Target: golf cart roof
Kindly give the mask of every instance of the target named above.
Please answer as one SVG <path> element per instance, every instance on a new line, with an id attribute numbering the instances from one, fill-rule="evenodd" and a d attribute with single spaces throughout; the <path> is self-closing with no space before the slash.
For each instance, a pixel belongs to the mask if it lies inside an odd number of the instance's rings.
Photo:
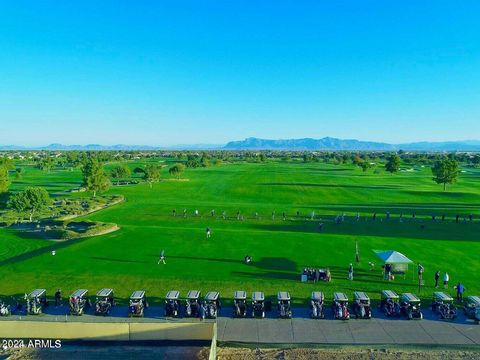
<path id="1" fill-rule="evenodd" d="M 190 290 L 187 294 L 187 299 L 198 299 L 200 296 L 200 291 L 196 290 Z"/>
<path id="2" fill-rule="evenodd" d="M 144 298 L 145 296 L 145 291 L 141 290 L 137 290 L 133 292 L 130 297 L 131 300 L 140 300 Z"/>
<path id="3" fill-rule="evenodd" d="M 167 300 L 178 300 L 180 294 L 179 291 L 173 290 L 167 292 L 166 297 Z"/>
<path id="4" fill-rule="evenodd" d="M 234 294 L 234 299 L 237 300 L 245 300 L 246 298 L 246 291 L 235 291 Z"/>
<path id="5" fill-rule="evenodd" d="M 283 291 L 279 291 L 277 295 L 277 299 L 281 301 L 288 301 L 290 300 L 290 296 L 289 292 Z"/>
<path id="6" fill-rule="evenodd" d="M 348 296 L 347 298 L 346 294 L 338 292 L 335 292 L 333 297 L 335 301 L 348 301 Z"/>
<path id="7" fill-rule="evenodd" d="M 415 295 L 411 293 L 403 293 L 401 296 L 402 301 L 409 302 L 420 302 L 420 299 Z"/>
<path id="8" fill-rule="evenodd" d="M 265 297 L 264 298 L 264 293 L 262 292 L 253 292 L 252 295 L 252 300 L 255 301 L 264 301 Z"/>
<path id="9" fill-rule="evenodd" d="M 468 304 L 471 304 L 475 306 L 480 306 L 480 296 L 468 296 L 465 298 L 465 302 Z"/>
<path id="10" fill-rule="evenodd" d="M 46 289 L 34 289 L 28 296 L 29 298 L 33 298 L 38 297 L 45 295 L 46 291 Z"/>
<path id="11" fill-rule="evenodd" d="M 434 292 L 433 295 L 435 299 L 442 301 L 453 301 L 453 298 L 449 295 L 443 292 Z"/>
<path id="12" fill-rule="evenodd" d="M 394 299 L 398 299 L 399 298 L 398 294 L 393 291 L 389 290 L 382 290 L 382 296 L 386 298 Z"/>
<path id="13" fill-rule="evenodd" d="M 79 297 L 81 298 L 87 295 L 88 294 L 88 290 L 86 289 L 77 289 L 76 291 L 72 293 L 70 297 L 77 298 L 75 297 Z"/>
<path id="14" fill-rule="evenodd" d="M 104 288 L 100 290 L 99 290 L 96 295 L 98 297 L 106 297 L 112 295 L 113 291 L 113 289 L 109 288 Z"/>
<path id="15" fill-rule="evenodd" d="M 317 300 L 322 301 L 324 300 L 324 296 L 323 292 L 317 291 L 313 291 L 315 292 L 312 292 L 311 296 L 311 300 Z"/>
<path id="16" fill-rule="evenodd" d="M 209 291 L 205 296 L 205 300 L 210 301 L 215 301 L 217 300 L 219 296 L 219 292 L 213 291 Z"/>
<path id="17" fill-rule="evenodd" d="M 356 300 L 365 301 L 369 301 L 370 299 L 368 295 L 364 292 L 356 291 L 354 293 L 354 297 Z"/>

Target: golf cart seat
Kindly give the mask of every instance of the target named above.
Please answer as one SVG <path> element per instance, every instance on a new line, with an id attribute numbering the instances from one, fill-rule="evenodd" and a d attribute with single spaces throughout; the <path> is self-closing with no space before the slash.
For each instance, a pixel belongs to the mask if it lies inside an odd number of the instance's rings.
<path id="1" fill-rule="evenodd" d="M 246 317 L 247 313 L 246 295 L 247 295 L 245 291 L 236 291 L 234 292 L 233 301 L 233 317 Z"/>
<path id="2" fill-rule="evenodd" d="M 356 291 L 354 293 L 354 300 L 352 304 L 352 308 L 353 312 L 357 318 L 359 318 L 370 319 L 372 314 L 371 312 L 370 299 L 368 295 L 364 292 Z"/>
<path id="3" fill-rule="evenodd" d="M 83 314 L 85 310 L 89 305 L 89 302 L 87 297 L 88 295 L 88 290 L 86 289 L 78 289 L 70 295 L 69 300 L 70 314 L 79 316 Z"/>
<path id="4" fill-rule="evenodd" d="M 148 304 L 146 298 L 145 291 L 143 290 L 136 290 L 131 294 L 129 302 L 129 317 L 143 317 L 144 315 L 145 308 L 147 308 Z"/>
<path id="5" fill-rule="evenodd" d="M 190 290 L 187 294 L 186 298 L 185 311 L 185 316 L 188 317 L 192 317 L 203 316 L 203 314 L 200 314 L 200 308 L 201 304 L 199 299 L 201 294 L 200 291 L 196 290 Z"/>
<path id="6" fill-rule="evenodd" d="M 421 302 L 419 298 L 415 294 L 409 293 L 403 293 L 400 297 L 400 304 L 401 312 L 406 315 L 408 319 L 423 319 L 423 315 L 420 308 L 421 306 Z"/>
<path id="7" fill-rule="evenodd" d="M 401 313 L 401 311 L 398 294 L 393 291 L 389 290 L 382 290 L 381 295 L 381 301 L 380 306 L 381 310 L 385 313 L 385 315 L 390 317 L 393 316 L 399 316 Z"/>
<path id="8" fill-rule="evenodd" d="M 48 304 L 48 303 L 46 299 L 46 289 L 35 289 L 27 295 L 27 312 L 28 314 L 37 315 L 43 312 L 44 306 L 45 308 Z"/>
<path id="9" fill-rule="evenodd" d="M 111 309 L 114 305 L 114 294 L 113 289 L 109 288 L 104 288 L 100 290 L 99 290 L 96 295 L 95 310 L 95 314 L 97 315 L 101 315 L 106 316 L 110 313 Z"/>
<path id="10" fill-rule="evenodd" d="M 310 314 L 312 318 L 317 319 L 324 318 L 324 296 L 323 292 L 318 291 L 314 291 L 311 293 L 310 310 Z"/>
<path id="11" fill-rule="evenodd" d="M 266 309 L 265 308 L 265 297 L 263 292 L 258 292 L 258 291 L 252 293 L 252 299 L 251 297 L 252 305 L 252 317 L 257 317 L 264 318 Z"/>
<path id="12" fill-rule="evenodd" d="M 456 316 L 456 308 L 453 303 L 454 299 L 449 295 L 443 292 L 434 292 L 431 306 L 433 312 L 438 313 L 442 319 L 453 320 Z"/>
<path id="13" fill-rule="evenodd" d="M 172 291 L 168 291 L 165 297 L 165 308 L 164 310 L 165 316 L 178 317 L 179 315 L 180 302 L 179 299 L 180 295 L 179 291 L 175 290 L 170 290 Z"/>
<path id="14" fill-rule="evenodd" d="M 465 316 L 476 321 L 480 321 L 480 296 L 467 296 L 464 300 L 464 310 Z"/>
<path id="15" fill-rule="evenodd" d="M 346 320 L 350 319 L 350 315 L 348 311 L 348 298 L 345 293 L 335 292 L 333 295 L 332 309 L 335 319 Z"/>
<path id="16" fill-rule="evenodd" d="M 290 303 L 291 298 L 289 292 L 283 291 L 281 291 L 277 293 L 277 297 L 278 305 L 277 305 L 279 313 L 279 317 L 284 318 L 291 318 L 292 316 L 292 312 L 291 308 Z"/>
<path id="17" fill-rule="evenodd" d="M 206 294 L 204 298 L 205 304 L 205 316 L 208 318 L 216 318 L 221 306 L 219 298 L 219 292 L 213 291 L 211 291 Z"/>

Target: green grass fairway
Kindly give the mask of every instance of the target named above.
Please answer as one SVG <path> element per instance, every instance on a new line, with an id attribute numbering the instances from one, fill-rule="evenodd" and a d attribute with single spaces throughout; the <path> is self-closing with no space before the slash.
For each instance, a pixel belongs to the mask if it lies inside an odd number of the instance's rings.
<path id="1" fill-rule="evenodd" d="M 433 183 L 430 169 L 419 167 L 414 171 L 391 175 L 382 171 L 365 173 L 352 166 L 278 161 L 261 164 L 236 163 L 185 171 L 183 181 L 171 180 L 165 167 L 161 174 L 165 180 L 150 187 L 146 184 L 112 187 L 109 193 L 125 195 L 126 202 L 83 218 L 116 223 L 122 228 L 111 234 L 80 240 L 60 243 L 20 237 L 10 230 L 0 229 L 0 296 L 19 295 L 38 287 L 45 287 L 51 296 L 57 287 L 61 287 L 65 296 L 77 288 L 87 288 L 93 293 L 101 287 L 113 287 L 119 297 L 126 299 L 134 289 L 145 289 L 150 297 L 159 300 L 169 289 L 179 289 L 184 296 L 188 289 L 219 290 L 224 298 L 230 298 L 235 290 L 260 290 L 271 296 L 280 290 L 289 290 L 296 303 L 305 303 L 312 290 L 324 290 L 329 299 L 333 291 L 343 291 L 350 295 L 355 290 L 364 290 L 377 299 L 379 290 L 389 288 L 398 292 L 418 290 L 417 283 L 412 277 L 415 265 L 405 279 L 399 278 L 390 283 L 383 281 L 379 262 L 371 249 L 397 250 L 425 266 L 425 285 L 420 295 L 429 299 L 433 290 L 433 275 L 436 270 L 448 271 L 451 279 L 450 293 L 454 294 L 453 285 L 460 280 L 466 285 L 467 295 L 480 295 L 478 276 L 480 269 L 480 171 L 470 170 L 461 173 L 458 183 L 443 192 L 441 186 Z M 44 186 L 53 193 L 80 185 L 80 171 L 56 170 L 48 174 L 28 167 L 22 180 L 14 182 L 12 189 L 17 190 L 32 184 Z M 333 275 L 332 283 L 302 284 L 299 275 L 304 266 L 330 267 Z M 475 223 L 455 223 L 453 216 L 458 213 L 462 215 L 475 214 Z M 346 280 L 348 265 L 351 261 L 355 267 L 354 282 Z M 167 265 L 157 265 L 161 249 L 166 251 Z M 355 265 L 355 240 L 359 242 L 361 262 Z M 346 222 L 336 225 L 333 220 L 335 216 L 346 212 Z M 433 223 L 430 218 L 434 212 L 439 220 L 442 213 L 447 214 L 447 221 Z M 253 264 L 245 265 L 242 261 L 245 255 L 253 256 Z M 212 229 L 212 237 L 207 240 L 204 233 L 207 226 Z M 307 219 L 313 210 L 318 218 L 314 221 Z M 243 221 L 236 219 L 237 210 L 245 217 Z M 411 220 L 412 209 L 418 214 L 415 222 Z M 353 220 L 357 211 L 361 213 L 360 222 Z M 317 230 L 319 222 L 324 222 L 323 233 Z M 189 216 L 184 220 L 182 213 L 186 207 Z M 194 217 L 194 209 L 199 209 L 201 217 Z M 385 218 L 386 210 L 392 214 L 389 222 Z M 227 212 L 227 220 L 220 218 L 223 210 Z M 404 223 L 398 222 L 401 211 L 404 215 Z M 368 262 L 375 263 L 374 271 L 370 271 Z M 212 209 L 216 209 L 216 218 L 209 216 Z M 286 212 L 288 220 L 282 221 L 282 212 Z M 377 221 L 372 221 L 372 214 L 377 211 Z M 50 255 L 51 249 L 57 249 L 57 256 Z M 256 211 L 260 214 L 260 219 L 253 218 Z M 301 214 L 301 219 L 295 216 L 297 209 Z M 275 220 L 271 218 L 272 210 L 276 212 Z M 178 217 L 171 216 L 174 207 Z M 80 193 L 73 196 L 87 196 Z"/>

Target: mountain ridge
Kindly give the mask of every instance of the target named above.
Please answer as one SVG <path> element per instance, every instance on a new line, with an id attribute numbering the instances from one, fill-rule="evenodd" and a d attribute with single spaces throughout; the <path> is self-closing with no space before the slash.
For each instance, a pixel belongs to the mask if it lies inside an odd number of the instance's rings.
<path id="1" fill-rule="evenodd" d="M 86 151 L 146 151 L 169 150 L 266 150 L 329 151 L 396 151 L 400 150 L 411 151 L 471 151 L 476 152 L 480 151 L 480 140 L 474 140 L 431 142 L 426 141 L 398 144 L 392 144 L 384 142 L 366 141 L 354 139 L 342 139 L 331 137 L 324 137 L 319 139 L 311 138 L 285 139 L 266 139 L 250 137 L 243 140 L 231 141 L 224 145 L 216 144 L 183 144 L 167 146 L 137 145 L 127 145 L 123 144 L 109 145 L 94 144 L 78 145 L 67 145 L 55 143 L 45 146 L 34 146 L 0 145 L 0 151 L 31 151 L 36 150 L 59 151 L 71 151 L 75 150 Z"/>

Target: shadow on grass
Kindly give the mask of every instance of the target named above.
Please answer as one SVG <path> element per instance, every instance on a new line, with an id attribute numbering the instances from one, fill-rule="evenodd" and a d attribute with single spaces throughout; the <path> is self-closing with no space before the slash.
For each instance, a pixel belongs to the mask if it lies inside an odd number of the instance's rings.
<path id="1" fill-rule="evenodd" d="M 344 188 L 361 189 L 398 189 L 402 187 L 400 185 L 394 186 L 396 185 L 354 185 L 344 184 L 340 185 L 336 184 L 328 184 L 312 183 L 278 182 L 270 182 L 266 183 L 257 183 L 256 186 L 283 186 L 287 187 L 294 186 L 313 187 L 330 188 L 336 188 L 340 189 Z"/>
<path id="2" fill-rule="evenodd" d="M 91 259 L 96 260 L 113 262 L 128 263 L 148 263 L 144 261 L 133 260 L 123 259 L 114 258 L 102 257 L 90 257 Z"/>
<path id="3" fill-rule="evenodd" d="M 85 240 L 87 238 L 79 238 L 81 239 L 68 240 L 70 241 L 57 242 L 51 245 L 29 251 L 25 253 L 0 261 L 0 266 L 2 266 L 17 263 L 43 254 L 50 253 L 55 250 L 61 249 L 80 242 Z"/>
<path id="4" fill-rule="evenodd" d="M 279 223 L 264 224 L 251 224 L 255 228 L 264 231 L 279 232 L 317 233 L 320 237 L 322 234 L 337 235 L 362 236 L 373 236 L 397 238 L 407 238 L 427 240 L 440 240 L 479 241 L 478 234 L 480 227 L 478 222 L 457 223 L 426 220 L 418 220 L 413 221 L 406 219 L 401 223 L 396 219 L 392 219 L 388 221 L 380 221 L 378 218 L 375 222 L 370 218 L 363 217 L 360 221 L 353 220 L 352 217 L 340 224 L 336 224 L 332 215 L 317 215 L 318 219 L 314 221 L 302 220 L 298 220 Z M 319 231 L 319 223 L 323 223 L 322 231 Z"/>

